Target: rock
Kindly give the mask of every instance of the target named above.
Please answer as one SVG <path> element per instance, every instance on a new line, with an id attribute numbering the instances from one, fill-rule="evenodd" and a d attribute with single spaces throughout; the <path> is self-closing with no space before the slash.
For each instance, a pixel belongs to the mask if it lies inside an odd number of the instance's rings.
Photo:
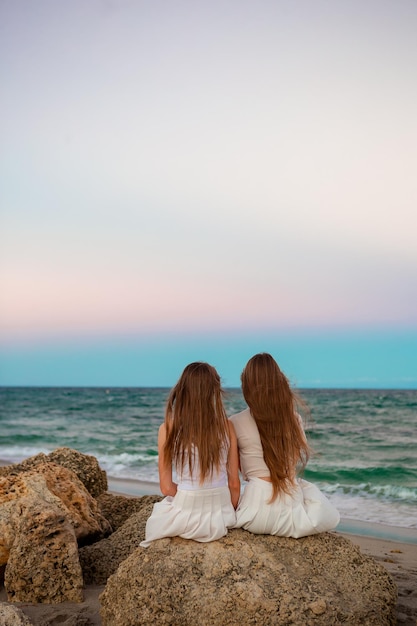
<path id="1" fill-rule="evenodd" d="M 53 463 L 43 463 L 24 471 L 4 477 L 0 477 L 0 565 L 7 562 L 7 555 L 13 540 L 17 520 L 23 509 L 35 512 L 48 504 L 54 507 L 69 520 L 73 527 L 77 538 L 80 542 L 99 539 L 111 532 L 111 527 L 109 523 L 101 514 L 96 501 L 72 471 Z"/>
<path id="2" fill-rule="evenodd" d="M 79 556 L 85 584 L 105 584 L 110 575 L 114 573 L 122 562 L 137 548 L 145 536 L 145 528 L 146 522 L 152 511 L 154 501 L 160 500 L 160 496 L 144 496 L 129 503 L 138 510 L 127 518 L 124 524 L 119 527 L 111 536 L 94 544 L 79 549 Z M 112 522 L 116 521 L 114 516 L 112 516 Z"/>
<path id="3" fill-rule="evenodd" d="M 109 521 L 114 531 L 121 527 L 132 514 L 141 510 L 147 504 L 153 504 L 161 500 L 162 496 L 157 495 L 137 497 L 130 497 L 108 493 L 104 493 L 97 497 L 97 502 L 102 515 Z"/>
<path id="4" fill-rule="evenodd" d="M 93 456 L 83 454 L 75 450 L 65 447 L 61 447 L 46 455 L 42 453 L 24 460 L 22 463 L 9 465 L 0 468 L 0 477 L 18 473 L 25 471 L 45 462 L 53 462 L 61 466 L 73 471 L 84 485 L 91 495 L 95 497 L 107 491 L 108 485 L 106 472 L 100 468 L 97 459 Z"/>
<path id="5" fill-rule="evenodd" d="M 4 583 L 10 601 L 56 602 L 69 601 L 81 601 L 83 581 L 78 552 L 78 544 L 103 538 L 111 532 L 111 525 L 101 514 L 96 501 L 73 472 L 62 466 L 48 462 L 0 478 L 0 565 L 5 564 Z"/>
<path id="6" fill-rule="evenodd" d="M 4 584 L 9 602 L 56 603 L 67 601 L 83 602 L 83 578 L 78 556 L 78 547 L 74 529 L 66 517 L 57 508 L 46 504 L 43 509 L 39 508 L 35 511 L 28 508 L 24 509 L 16 524 L 16 537 L 11 548 L 8 562 L 6 567 Z"/>
<path id="7" fill-rule="evenodd" d="M 18 608 L 8 604 L 0 603 L 0 626 L 33 626 L 33 624 L 25 614 Z"/>
<path id="8" fill-rule="evenodd" d="M 184 626 L 200 625 L 233 626 L 237 624 L 313 626 L 321 625 L 382 626 L 395 625 L 396 588 L 384 567 L 362 553 L 348 540 L 334 533 L 327 533 L 296 539 L 251 534 L 241 529 L 234 529 L 223 539 L 205 544 L 177 538 L 154 541 L 149 548 L 138 548 L 125 560 L 108 580 L 105 590 L 100 597 L 102 626 L 145 626 L 157 623 Z"/>

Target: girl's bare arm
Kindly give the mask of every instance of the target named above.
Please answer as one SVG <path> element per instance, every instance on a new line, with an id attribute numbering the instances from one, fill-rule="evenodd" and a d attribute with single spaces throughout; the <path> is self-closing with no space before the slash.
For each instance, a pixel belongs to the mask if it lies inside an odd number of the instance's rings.
<path id="1" fill-rule="evenodd" d="M 165 496 L 175 496 L 177 489 L 177 484 L 172 481 L 172 464 L 165 459 L 164 448 L 166 437 L 166 428 L 165 424 L 162 424 L 159 429 L 158 438 L 158 464 L 160 487 L 161 493 Z"/>
<path id="2" fill-rule="evenodd" d="M 228 484 L 231 496 L 232 503 L 235 509 L 237 508 L 239 502 L 240 494 L 239 464 L 239 458 L 236 434 L 232 423 L 228 421 L 230 443 L 227 466 L 228 476 Z"/>

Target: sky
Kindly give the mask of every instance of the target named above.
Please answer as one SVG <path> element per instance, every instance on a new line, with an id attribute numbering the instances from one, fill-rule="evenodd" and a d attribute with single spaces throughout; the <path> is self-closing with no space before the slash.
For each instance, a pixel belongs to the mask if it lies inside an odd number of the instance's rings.
<path id="1" fill-rule="evenodd" d="M 247 359 L 257 352 L 270 351 L 295 385 L 302 387 L 374 387 L 417 388 L 417 38 L 417 3 L 413 0 L 256 0 L 70 0 L 0 0 L 0 72 L 2 86 L 0 128 L 0 385 L 172 386 L 190 360 L 209 361 L 217 368 L 226 386 L 236 386 Z"/>

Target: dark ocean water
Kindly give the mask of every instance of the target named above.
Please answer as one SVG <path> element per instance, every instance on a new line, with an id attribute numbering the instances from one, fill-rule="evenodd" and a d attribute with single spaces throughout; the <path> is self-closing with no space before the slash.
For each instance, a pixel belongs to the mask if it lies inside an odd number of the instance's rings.
<path id="1" fill-rule="evenodd" d="M 312 422 L 306 431 L 315 452 L 303 476 L 318 485 L 338 508 L 343 518 L 417 529 L 417 390 L 314 390 L 301 391 L 312 411 Z M 49 452 L 58 447 L 66 446 L 97 457 L 108 476 L 158 482 L 157 461 L 157 430 L 164 417 L 165 404 L 169 390 L 154 388 L 4 388 L 0 389 L 0 460 L 16 462 L 40 452 Z M 245 405 L 241 391 L 227 389 L 226 408 L 229 415 L 243 409 Z"/>

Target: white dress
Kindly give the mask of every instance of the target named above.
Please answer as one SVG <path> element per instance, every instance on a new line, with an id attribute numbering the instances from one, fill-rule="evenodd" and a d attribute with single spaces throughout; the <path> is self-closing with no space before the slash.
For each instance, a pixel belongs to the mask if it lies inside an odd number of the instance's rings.
<path id="1" fill-rule="evenodd" d="M 272 483 L 261 479 L 270 474 L 263 457 L 263 451 L 258 429 L 249 409 L 243 411 L 231 417 L 237 436 L 242 473 L 248 482 L 239 503 L 236 513 L 236 526 L 257 534 L 269 534 L 297 538 L 334 529 L 340 521 L 339 513 L 322 492 L 313 484 L 302 479 L 297 479 L 290 495 L 284 493 L 279 495 L 275 500 L 270 503 L 272 492 Z"/>
<path id="2" fill-rule="evenodd" d="M 165 537 L 179 536 L 186 539 L 192 539 L 199 542 L 208 542 L 219 539 L 227 534 L 228 529 L 234 526 L 236 522 L 236 514 L 231 499 L 226 468 L 227 452 L 225 451 L 219 473 L 214 470 L 212 478 L 200 485 L 197 479 L 190 475 L 186 463 L 178 484 L 176 496 L 167 496 L 161 501 L 154 504 L 153 511 L 146 523 L 145 540 L 139 544 L 143 547 L 148 547 L 152 541 Z M 193 466 L 198 468 L 198 454 L 197 459 Z"/>

